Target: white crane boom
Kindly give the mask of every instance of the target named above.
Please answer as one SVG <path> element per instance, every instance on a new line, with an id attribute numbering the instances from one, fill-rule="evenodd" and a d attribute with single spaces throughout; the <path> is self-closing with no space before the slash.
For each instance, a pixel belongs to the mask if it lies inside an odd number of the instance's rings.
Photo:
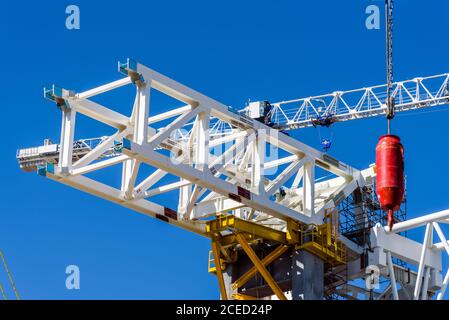
<path id="1" fill-rule="evenodd" d="M 335 122 L 345 121 L 384 115 L 387 109 L 386 104 L 387 84 L 345 91 L 337 91 L 327 94 L 272 103 L 272 107 L 267 116 L 267 122 L 282 130 L 288 130 L 320 125 L 327 126 Z M 395 103 L 395 111 L 400 112 L 449 104 L 449 73 L 393 83 L 392 88 L 392 97 Z M 251 115 L 250 108 L 246 107 L 247 114 Z"/>
<path id="2" fill-rule="evenodd" d="M 385 103 L 387 88 L 387 84 L 345 91 L 337 91 L 327 94 L 272 103 L 264 120 L 262 102 L 253 102 L 238 112 L 253 118 L 262 119 L 272 127 L 282 130 L 291 130 L 315 126 L 328 126 L 338 122 L 385 115 L 387 108 Z M 444 105 L 449 103 L 449 73 L 426 77 L 416 78 L 410 80 L 393 83 L 392 97 L 395 101 L 395 111 L 400 112 Z M 17 157 L 22 169 L 29 171 L 35 170 L 40 163 L 47 162 L 57 163 L 59 153 L 58 144 L 50 144 L 49 146 L 35 147 L 18 150 Z M 103 141 L 105 137 L 78 140 L 74 142 L 74 156 L 82 156 L 86 154 Z M 211 121 L 210 136 L 232 133 L 232 125 L 213 118 Z M 118 142 L 104 153 L 104 157 L 116 156 L 122 142 Z M 178 140 L 188 140 L 190 135 L 190 127 L 182 135 L 181 131 Z"/>

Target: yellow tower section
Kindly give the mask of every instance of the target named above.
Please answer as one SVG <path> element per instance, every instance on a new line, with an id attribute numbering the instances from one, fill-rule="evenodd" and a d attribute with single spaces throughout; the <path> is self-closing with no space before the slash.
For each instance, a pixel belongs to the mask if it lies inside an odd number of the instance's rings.
<path id="1" fill-rule="evenodd" d="M 347 254 L 347 249 L 340 239 L 340 215 L 338 209 L 333 208 L 325 211 L 323 224 L 319 225 L 309 224 L 300 224 L 294 221 L 287 221 L 286 231 L 277 230 L 238 218 L 233 215 L 218 215 L 215 219 L 208 222 L 205 229 L 212 240 L 212 249 L 209 253 L 208 262 L 208 271 L 218 277 L 221 295 L 222 299 L 256 299 L 256 298 L 240 294 L 234 294 L 228 298 L 223 278 L 223 273 L 227 263 L 235 263 L 237 258 L 236 249 L 242 249 L 251 261 L 254 266 L 232 284 L 232 290 L 240 288 L 257 274 L 261 275 L 277 297 L 281 300 L 287 299 L 266 268 L 271 263 L 289 249 L 307 251 L 317 256 L 325 262 L 333 266 L 346 264 Z M 277 245 L 276 249 L 261 260 L 250 245 L 266 241 Z"/>

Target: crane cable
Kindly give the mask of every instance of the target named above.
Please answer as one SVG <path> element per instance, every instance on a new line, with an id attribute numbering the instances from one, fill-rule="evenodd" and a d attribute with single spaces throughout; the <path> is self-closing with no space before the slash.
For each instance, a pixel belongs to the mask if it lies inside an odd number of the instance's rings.
<path id="1" fill-rule="evenodd" d="M 391 96 L 392 92 L 393 84 L 393 16 L 394 0 L 385 0 L 386 29 L 386 65 L 387 87 L 386 107 L 387 107 L 386 113 L 388 125 L 388 135 L 391 131 L 391 121 L 395 115 L 395 105 L 394 97 Z"/>

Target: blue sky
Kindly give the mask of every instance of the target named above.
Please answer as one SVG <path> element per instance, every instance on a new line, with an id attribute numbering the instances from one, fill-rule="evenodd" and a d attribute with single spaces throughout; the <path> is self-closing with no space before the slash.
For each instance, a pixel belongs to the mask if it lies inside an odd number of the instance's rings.
<path id="1" fill-rule="evenodd" d="M 384 83 L 384 31 L 365 29 L 365 8 L 371 4 L 383 5 L 383 1 L 232 1 L 135 1 L 131 2 L 89 1 L 50 1 L 1 3 L 0 22 L 2 76 L 0 94 L 3 118 L 3 155 L 0 159 L 2 175 L 0 210 L 0 249 L 4 251 L 22 297 L 30 299 L 76 299 L 107 298 L 140 299 L 217 299 L 219 294 L 216 278 L 207 273 L 207 255 L 210 245 L 208 240 L 73 189 L 19 170 L 15 157 L 16 148 L 40 145 L 45 137 L 59 141 L 60 112 L 42 97 L 42 88 L 53 83 L 80 91 L 120 78 L 115 68 L 117 61 L 130 57 L 228 105 L 239 108 L 248 100 L 266 99 L 276 101 Z M 408 179 L 408 212 L 410 217 L 449 208 L 449 199 L 446 192 L 447 171 L 442 168 L 449 156 L 447 127 L 449 112 L 435 112 L 398 116 L 393 125 L 394 132 L 402 137 L 406 152 L 406 172 Z M 395 22 L 395 80 L 449 72 L 447 32 L 449 28 L 449 2 L 442 0 L 409 0 L 396 3 Z M 374 161 L 374 150 L 378 137 L 385 132 L 385 119 L 370 119 L 335 125 L 333 130 L 334 144 L 331 155 L 362 170 Z M 81 268 L 81 290 L 65 290 L 65 266 L 75 264 Z M 65 27 L 65 7 L 70 4 L 78 5 L 81 12 L 81 29 L 68 31 Z M 319 148 L 318 132 L 312 128 L 293 133 L 294 137 Z M 6 285 L 5 274 L 0 272 L 0 282 Z M 85 127 L 86 136 L 94 130 Z"/>

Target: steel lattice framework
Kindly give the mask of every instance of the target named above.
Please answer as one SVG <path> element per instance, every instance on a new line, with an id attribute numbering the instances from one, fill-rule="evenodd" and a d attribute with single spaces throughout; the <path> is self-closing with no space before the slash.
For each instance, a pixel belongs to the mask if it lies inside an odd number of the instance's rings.
<path id="1" fill-rule="evenodd" d="M 386 98 L 387 84 L 358 89 L 345 91 L 338 91 L 327 94 L 273 103 L 268 118 L 273 127 L 284 130 L 289 130 L 321 125 L 326 119 L 330 121 L 329 125 L 335 122 L 360 119 L 377 116 L 384 115 L 386 111 Z M 392 93 L 395 103 L 396 112 L 401 112 L 445 105 L 449 103 L 449 74 L 444 74 L 420 78 L 394 83 Z M 17 157 L 23 169 L 33 170 L 45 161 L 56 163 L 59 155 L 58 144 L 54 144 L 50 146 L 22 149 L 18 151 Z M 75 142 L 73 154 L 84 155 L 102 142 L 105 137 L 81 139 Z M 213 137 L 229 134 L 233 132 L 231 124 L 216 118 L 211 118 L 211 125 L 209 136 Z M 188 140 L 191 133 L 192 123 L 188 123 L 182 128 L 185 130 L 177 130 L 172 140 Z M 116 151 L 119 146 L 115 145 L 104 151 L 103 157 L 107 157 L 117 155 Z M 151 121 L 161 121 L 170 116 L 170 113 L 158 115 L 160 120 L 156 117 Z M 238 114 L 244 114 L 246 110 L 242 109 Z M 181 109 L 173 112 L 181 112 L 185 109 Z M 106 87 L 100 90 L 108 90 Z"/>
<path id="2" fill-rule="evenodd" d="M 224 105 L 184 86 L 144 66 L 130 60 L 121 67 L 128 77 L 82 93 L 76 93 L 54 87 L 46 92 L 46 96 L 58 102 L 63 114 L 61 137 L 57 165 L 47 164 L 46 175 L 54 179 L 101 196 L 150 215 L 167 218 L 169 222 L 203 234 L 204 228 L 199 220 L 215 214 L 248 207 L 259 212 L 250 214 L 256 219 L 262 214 L 281 219 L 293 219 L 305 223 L 320 222 L 323 210 L 334 205 L 334 197 L 340 198 L 350 194 L 355 188 L 363 186 L 363 177 L 360 171 L 267 126 L 257 121 L 234 112 Z M 77 112 L 117 129 L 116 133 L 108 137 L 103 137 L 99 144 L 74 162 L 74 141 L 75 121 Z M 132 83 L 136 84 L 136 96 L 131 118 L 90 100 L 94 96 Z M 150 89 L 159 91 L 181 101 L 187 105 L 149 118 L 150 101 Z M 122 163 L 122 189 L 115 189 L 86 177 L 86 173 Z M 145 198 L 179 189 L 179 208 L 167 208 L 153 203 Z M 328 182 L 323 190 L 314 188 L 314 173 L 317 166 L 339 177 Z M 232 131 L 222 135 L 210 136 L 211 117 L 232 125 Z M 269 161 L 264 152 L 271 145 L 280 148 L 286 155 L 281 158 Z M 141 163 L 151 166 L 156 170 L 140 182 L 136 180 Z M 292 196 L 290 202 L 273 201 L 273 194 L 282 187 Z M 286 164 L 285 169 L 272 180 L 266 178 L 263 172 Z M 156 183 L 169 174 L 179 177 L 179 181 L 155 188 Z M 118 141 L 122 141 L 122 154 L 104 159 L 104 154 L 110 154 L 110 150 Z M 192 128 L 186 139 L 179 139 L 179 129 L 192 122 Z M 157 129 L 150 126 L 171 118 L 171 124 Z M 210 154 L 210 148 L 218 148 L 224 151 L 218 156 Z M 291 185 L 284 185 L 292 176 L 296 177 Z M 163 151 L 170 151 L 171 155 Z"/>
<path id="3" fill-rule="evenodd" d="M 274 107 L 269 114 L 270 119 L 279 129 L 294 129 L 314 126 L 322 119 L 330 118 L 333 122 L 352 120 L 382 115 L 386 114 L 386 108 L 387 84 L 346 91 L 338 91 L 328 94 L 273 103 Z M 444 74 L 398 82 L 392 84 L 392 98 L 394 98 L 396 112 L 412 110 L 444 105 L 449 102 L 449 74 Z"/>
<path id="4" fill-rule="evenodd" d="M 57 103 L 62 113 L 61 141 L 56 145 L 49 143 L 45 146 L 20 150 L 17 155 L 22 168 L 38 168 L 39 173 L 51 179 L 204 236 L 213 238 L 214 255 L 221 254 L 216 238 L 223 239 L 232 234 L 237 222 L 244 228 L 254 228 L 254 235 L 265 235 L 273 241 L 288 245 L 292 224 L 298 226 L 323 224 L 326 210 L 336 207 L 356 190 L 372 183 L 375 173 L 375 167 L 358 170 L 283 133 L 261 122 L 246 116 L 147 67 L 128 59 L 126 63 L 119 64 L 119 69 L 127 77 L 78 94 L 55 86 L 45 92 L 46 97 Z M 427 298 L 427 291 L 441 291 L 437 298 L 442 298 L 448 282 L 449 272 L 442 281 L 441 249 L 449 252 L 449 245 L 437 223 L 448 221 L 449 213 L 440 213 L 397 224 L 391 233 L 378 224 L 371 232 L 372 253 L 370 263 L 379 267 L 382 274 L 391 280 L 390 289 L 377 298 L 399 298 L 396 283 L 403 280 L 399 275 L 405 271 L 391 262 L 391 255 L 419 267 L 408 283 L 416 284 L 413 298 Z M 330 115 L 340 121 L 379 115 L 385 112 L 381 93 L 385 85 L 276 103 L 270 117 L 281 128 L 290 129 L 311 126 L 316 119 Z M 449 101 L 447 89 L 449 74 L 396 83 L 393 95 L 397 101 L 396 110 L 401 111 L 440 105 Z M 91 100 L 98 95 L 127 85 L 134 85 L 136 92 L 130 117 Z M 95 140 L 74 140 L 77 113 L 114 128 L 115 133 Z M 150 117 L 150 94 L 155 90 L 181 102 L 185 105 Z M 343 237 L 341 241 L 347 246 L 353 258 L 348 263 L 348 273 L 351 279 L 367 276 L 360 267 L 362 249 L 357 244 Z M 95 179 L 89 174 L 106 168 L 115 168 L 122 181 L 119 187 Z M 427 223 L 426 237 L 423 244 L 396 234 L 410 227 L 416 227 Z M 226 229 L 219 224 L 212 235 L 210 217 L 231 215 L 239 219 Z M 155 200 L 159 194 L 170 194 L 174 204 L 170 207 L 160 205 Z M 245 244 L 245 237 L 236 232 L 237 240 L 257 265 L 257 258 Z M 318 168 L 333 176 L 325 181 L 316 181 L 316 172 Z M 441 239 L 440 243 L 432 244 L 429 236 L 433 227 Z M 363 290 L 346 285 L 344 294 Z M 280 299 L 284 296 L 273 283 L 273 290 Z M 268 277 L 267 282 L 272 283 L 263 266 L 258 270 Z M 348 99 L 353 94 L 362 96 L 359 100 Z M 427 82 L 438 83 L 432 90 Z M 287 106 L 296 111 L 290 115 Z"/>

